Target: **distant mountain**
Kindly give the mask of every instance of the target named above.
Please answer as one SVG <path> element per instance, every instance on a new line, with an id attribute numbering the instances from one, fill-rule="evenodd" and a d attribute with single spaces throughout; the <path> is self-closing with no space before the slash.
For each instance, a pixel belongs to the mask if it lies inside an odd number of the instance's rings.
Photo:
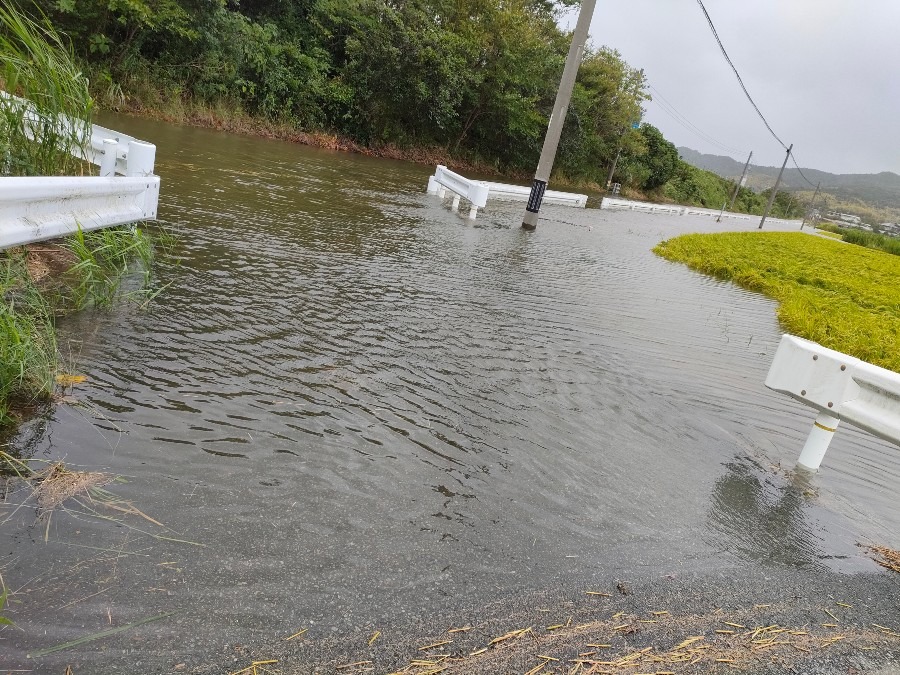
<path id="1" fill-rule="evenodd" d="M 803 168 L 803 174 L 814 184 L 821 181 L 822 190 L 844 200 L 860 200 L 878 208 L 900 208 L 900 175 L 890 172 L 884 172 L 876 174 L 834 174 L 813 169 Z M 743 163 L 726 156 L 704 154 L 685 147 L 679 147 L 678 151 L 683 160 L 696 167 L 710 171 L 728 179 L 738 180 L 743 169 Z M 748 186 L 755 189 L 766 189 L 774 184 L 780 167 L 766 167 L 751 165 L 749 170 L 750 178 Z M 793 190 L 813 190 L 801 176 L 797 168 L 786 168 L 781 182 L 785 188 Z"/>

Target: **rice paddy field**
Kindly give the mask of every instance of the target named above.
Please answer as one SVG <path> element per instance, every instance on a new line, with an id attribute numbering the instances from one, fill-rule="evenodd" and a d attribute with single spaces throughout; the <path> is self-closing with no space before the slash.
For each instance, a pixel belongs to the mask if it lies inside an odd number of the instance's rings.
<path id="1" fill-rule="evenodd" d="M 802 233 L 780 232 L 740 232 L 684 235 L 660 243 L 654 251 L 667 259 L 684 263 L 693 269 L 762 293 L 778 301 L 778 319 L 786 331 L 894 371 L 900 371 L 900 295 L 900 258 L 881 251 L 848 245 Z"/>

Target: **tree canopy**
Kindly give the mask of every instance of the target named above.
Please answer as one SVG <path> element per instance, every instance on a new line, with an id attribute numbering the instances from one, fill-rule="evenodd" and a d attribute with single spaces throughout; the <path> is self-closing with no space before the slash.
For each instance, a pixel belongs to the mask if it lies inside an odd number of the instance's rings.
<path id="1" fill-rule="evenodd" d="M 173 96 L 195 102 L 229 106 L 308 130 L 327 130 L 366 144 L 429 145 L 491 164 L 502 170 L 529 171 L 536 162 L 571 37 L 558 26 L 559 12 L 574 1 L 541 0 L 262 0 L 16 0 L 24 8 L 46 14 L 57 28 L 67 34 L 95 84 L 151 106 Z M 585 51 L 567 121 L 556 167 L 570 177 L 601 182 L 621 143 L 638 153 L 644 146 L 627 131 L 642 118 L 641 103 L 648 98 L 642 72 L 628 65 L 617 52 L 604 48 Z"/>

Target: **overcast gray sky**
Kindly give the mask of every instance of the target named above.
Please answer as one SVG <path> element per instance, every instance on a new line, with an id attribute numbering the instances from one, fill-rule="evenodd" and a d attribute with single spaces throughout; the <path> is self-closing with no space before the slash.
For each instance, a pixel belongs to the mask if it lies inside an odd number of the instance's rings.
<path id="1" fill-rule="evenodd" d="M 900 0 L 703 0 L 719 35 L 750 93 L 779 137 L 787 144 L 793 143 L 799 165 L 839 173 L 875 173 L 888 170 L 900 174 Z M 734 75 L 721 54 L 696 0 L 598 0 L 590 32 L 590 43 L 617 48 L 631 66 L 643 68 L 655 100 L 647 103 L 645 120 L 660 128 L 670 141 L 708 153 L 729 155 L 743 162 L 750 150 L 754 150 L 753 164 L 780 165 L 785 153 L 771 136 L 743 94 Z M 666 103 L 717 143 L 733 150 L 728 152 L 679 123 L 663 108 Z M 575 15 L 573 11 L 564 23 L 574 26 Z"/>

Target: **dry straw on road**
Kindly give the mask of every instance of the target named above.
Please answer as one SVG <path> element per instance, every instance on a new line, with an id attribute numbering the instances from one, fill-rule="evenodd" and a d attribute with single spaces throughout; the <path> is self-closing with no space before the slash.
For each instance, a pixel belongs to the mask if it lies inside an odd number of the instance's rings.
<path id="1" fill-rule="evenodd" d="M 69 469 L 61 462 L 55 462 L 44 469 L 34 474 L 30 479 L 38 505 L 44 510 L 51 510 L 56 508 L 72 497 L 88 495 L 90 490 L 111 483 L 114 479 L 113 475 L 101 472 L 75 471 Z"/>
<path id="2" fill-rule="evenodd" d="M 868 549 L 874 553 L 875 562 L 884 567 L 895 572 L 900 572 L 900 552 L 883 546 L 869 546 Z"/>

